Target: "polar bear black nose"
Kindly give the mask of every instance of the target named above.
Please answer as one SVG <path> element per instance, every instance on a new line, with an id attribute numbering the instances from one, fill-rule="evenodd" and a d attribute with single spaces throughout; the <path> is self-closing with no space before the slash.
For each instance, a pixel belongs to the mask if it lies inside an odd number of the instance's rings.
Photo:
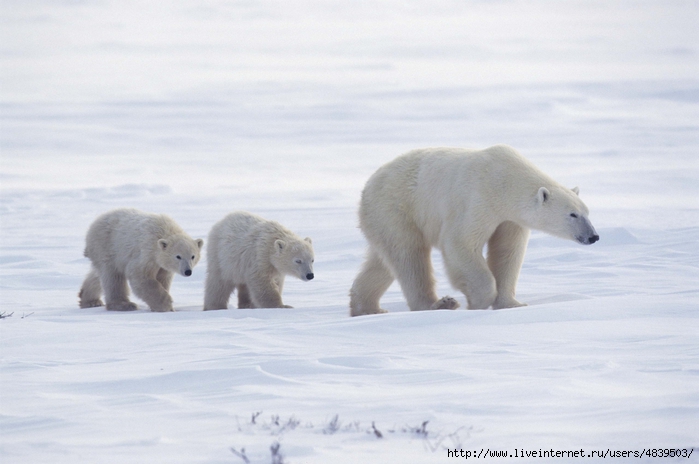
<path id="1" fill-rule="evenodd" d="M 314 274 L 312 273 L 308 273 L 306 276 L 307 280 L 312 280 L 314 278 Z"/>
<path id="2" fill-rule="evenodd" d="M 184 273 L 185 276 L 191 276 L 192 272 L 192 271 L 188 269 L 188 271 L 187 269 Z"/>
<path id="3" fill-rule="evenodd" d="M 589 243 L 592 244 L 599 240 L 599 236 L 595 234 L 589 238 Z"/>

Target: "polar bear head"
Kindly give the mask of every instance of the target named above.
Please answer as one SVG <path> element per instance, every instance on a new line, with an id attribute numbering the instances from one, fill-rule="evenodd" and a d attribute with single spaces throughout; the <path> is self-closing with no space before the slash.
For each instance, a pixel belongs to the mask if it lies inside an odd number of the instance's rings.
<path id="1" fill-rule="evenodd" d="M 568 189 L 560 186 L 550 187 L 540 187 L 537 192 L 529 215 L 531 227 L 559 237 L 573 240 L 585 245 L 589 245 L 598 241 L 599 237 L 588 218 L 589 211 L 587 207 L 578 197 L 579 188 Z"/>
<path id="2" fill-rule="evenodd" d="M 287 275 L 295 276 L 304 281 L 308 281 L 314 278 L 313 268 L 314 258 L 314 253 L 311 239 L 308 237 L 302 240 L 298 239 L 279 239 L 274 241 L 274 250 L 271 260 L 274 267 L 281 273 Z"/>
<path id="3" fill-rule="evenodd" d="M 191 276 L 193 267 L 199 262 L 201 249 L 203 245 L 203 239 L 193 239 L 184 235 L 173 235 L 165 239 L 158 240 L 158 251 L 157 262 L 160 267 L 174 273 L 177 273 L 183 276 Z"/>

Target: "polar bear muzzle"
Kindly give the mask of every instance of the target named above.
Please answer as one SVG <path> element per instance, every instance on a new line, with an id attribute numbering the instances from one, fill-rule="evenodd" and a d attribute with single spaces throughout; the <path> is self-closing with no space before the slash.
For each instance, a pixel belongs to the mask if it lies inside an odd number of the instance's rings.
<path id="1" fill-rule="evenodd" d="M 593 244 L 599 240 L 599 236 L 596 232 L 590 221 L 585 216 L 579 215 L 575 215 L 575 220 L 579 233 L 575 235 L 575 240 L 584 245 L 589 245 Z"/>

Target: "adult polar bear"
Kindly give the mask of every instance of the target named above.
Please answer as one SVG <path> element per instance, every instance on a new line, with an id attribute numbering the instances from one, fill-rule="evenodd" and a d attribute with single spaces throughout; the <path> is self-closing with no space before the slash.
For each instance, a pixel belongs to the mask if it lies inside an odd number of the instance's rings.
<path id="1" fill-rule="evenodd" d="M 451 297 L 437 298 L 430 257 L 432 247 L 440 248 L 451 284 L 466 295 L 469 309 L 502 308 L 524 306 L 515 299 L 515 289 L 531 228 L 586 244 L 593 244 L 600 238 L 588 219 L 588 208 L 578 197 L 578 189 L 565 188 L 537 168 L 509 146 L 498 145 L 482 150 L 471 150 L 455 148 L 430 148 L 411 151 L 382 166 L 368 181 L 363 192 L 359 212 L 360 226 L 369 243 L 368 256 L 350 291 L 351 316 L 386 312 L 379 305 L 379 299 L 394 280 L 398 280 L 411 310 L 454 309 L 460 305 Z M 483 255 L 483 248 L 488 243 L 487 261 Z"/>

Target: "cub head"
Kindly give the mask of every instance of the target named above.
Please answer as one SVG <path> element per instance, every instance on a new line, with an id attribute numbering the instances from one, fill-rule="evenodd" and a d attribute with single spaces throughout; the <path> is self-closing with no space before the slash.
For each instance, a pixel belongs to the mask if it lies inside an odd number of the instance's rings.
<path id="1" fill-rule="evenodd" d="M 274 249 L 272 259 L 272 263 L 277 270 L 282 273 L 288 275 L 295 276 L 304 281 L 308 281 L 314 278 L 313 268 L 314 258 L 314 253 L 311 239 L 308 237 L 302 240 L 288 239 L 284 240 L 280 239 L 274 241 Z"/>
<path id="2" fill-rule="evenodd" d="M 185 235 L 174 235 L 165 239 L 161 239 L 157 241 L 158 252 L 157 261 L 160 267 L 174 273 L 177 273 L 183 276 L 191 276 L 193 268 L 199 261 L 203 244 L 203 239 L 198 239 L 194 240 Z"/>
<path id="3" fill-rule="evenodd" d="M 530 216 L 531 227 L 548 233 L 552 235 L 576 241 L 581 244 L 588 245 L 592 244 L 600 239 L 588 218 L 589 211 L 587 207 L 578 197 L 579 189 L 576 187 L 570 190 L 559 186 L 550 189 L 540 187 L 533 202 L 533 210 Z"/>

